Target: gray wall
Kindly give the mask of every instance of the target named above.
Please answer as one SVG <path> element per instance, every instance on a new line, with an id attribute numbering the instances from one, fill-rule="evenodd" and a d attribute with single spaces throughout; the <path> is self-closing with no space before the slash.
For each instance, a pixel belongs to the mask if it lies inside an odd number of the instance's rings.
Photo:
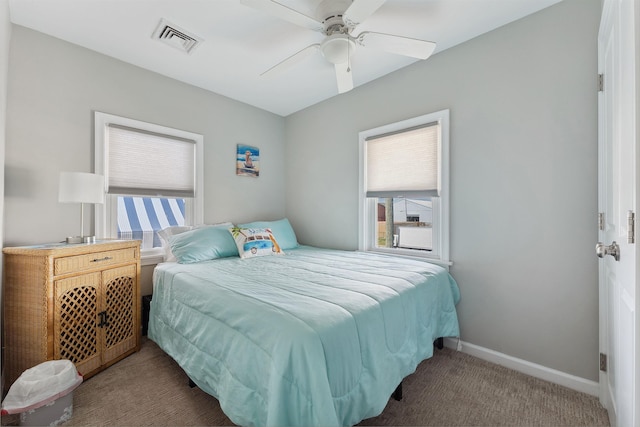
<path id="1" fill-rule="evenodd" d="M 590 380 L 598 381 L 598 296 L 597 263 L 593 248 L 597 238 L 596 220 L 597 202 L 597 39 L 601 0 L 566 0 L 547 9 L 438 54 L 433 57 L 286 118 L 287 160 L 287 213 L 302 243 L 326 247 L 357 249 L 358 199 L 358 131 L 447 108 L 451 110 L 451 256 L 454 263 L 451 272 L 460 285 L 462 298 L 459 307 L 462 340 Z"/>
<path id="2" fill-rule="evenodd" d="M 230 220 L 239 222 L 260 219 L 278 219 L 285 215 L 284 121 L 281 117 L 207 91 L 187 85 L 114 59 L 19 26 L 13 26 L 10 57 L 6 147 L 5 246 L 59 241 L 69 235 L 78 235 L 80 226 L 80 205 L 60 204 L 57 200 L 59 171 L 93 171 L 94 158 L 93 127 L 93 111 L 100 111 L 177 128 L 204 135 L 204 173 L 205 185 L 204 218 L 206 223 Z M 235 176 L 235 152 L 237 143 L 247 143 L 261 148 L 261 174 L 259 179 Z M 86 215 L 85 222 L 93 226 L 93 216 Z"/>
<path id="3" fill-rule="evenodd" d="M 2 240 L 4 229 L 3 225 L 4 203 L 4 166 L 5 150 L 6 128 L 6 111 L 8 80 L 8 70 L 10 43 L 12 30 L 12 26 L 9 19 L 9 13 L 8 0 L 0 0 L 0 242 Z M 2 271 L 2 262 L 0 262 L 0 278 Z M 0 252 L 0 261 L 2 260 L 2 256 Z"/>
<path id="4" fill-rule="evenodd" d="M 7 76 L 8 72 L 9 48 L 11 37 L 11 25 L 9 17 L 9 9 L 7 0 L 0 0 L 0 242 L 2 241 L 4 230 L 4 222 L 3 218 L 4 214 L 4 170 L 6 115 L 6 104 L 8 80 Z M 4 369 L 1 368 L 0 381 L 0 390 L 4 390 Z M 2 324 L 2 290 L 0 290 L 0 331 Z M 0 278 L 3 274 L 3 259 L 1 251 L 0 254 Z M 4 360 L 4 346 L 2 348 L 0 357 Z M 5 365 L 0 362 L 0 367 Z"/>

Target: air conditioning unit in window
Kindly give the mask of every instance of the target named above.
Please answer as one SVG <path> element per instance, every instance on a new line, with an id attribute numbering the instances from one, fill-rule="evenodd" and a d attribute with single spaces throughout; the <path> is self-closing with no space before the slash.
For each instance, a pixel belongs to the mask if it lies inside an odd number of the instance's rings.
<path id="1" fill-rule="evenodd" d="M 398 247 L 412 249 L 433 250 L 432 240 L 433 229 L 429 227 L 399 226 L 398 229 L 399 236 L 398 243 Z"/>

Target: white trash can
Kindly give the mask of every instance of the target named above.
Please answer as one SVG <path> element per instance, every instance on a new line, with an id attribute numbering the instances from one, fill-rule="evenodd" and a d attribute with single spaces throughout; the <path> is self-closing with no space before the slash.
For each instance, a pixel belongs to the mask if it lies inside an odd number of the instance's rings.
<path id="1" fill-rule="evenodd" d="M 20 425 L 31 426 L 55 426 L 70 419 L 73 411 L 73 390 L 81 384 L 83 379 L 76 369 L 74 364 L 68 360 L 52 360 L 40 364 L 23 372 L 19 378 L 13 383 L 2 403 L 2 415 L 20 413 Z"/>

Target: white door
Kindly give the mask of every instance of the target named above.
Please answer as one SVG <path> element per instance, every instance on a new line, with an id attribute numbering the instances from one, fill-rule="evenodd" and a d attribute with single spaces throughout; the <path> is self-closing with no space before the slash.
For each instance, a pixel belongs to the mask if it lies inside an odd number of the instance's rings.
<path id="1" fill-rule="evenodd" d="M 612 426 L 638 426 L 640 422 L 636 408 L 638 383 L 636 368 L 637 345 L 636 336 L 636 244 L 629 240 L 638 235 L 629 221 L 629 215 L 636 214 L 636 125 L 635 22 L 638 5 L 635 0 L 605 0 L 598 41 L 599 71 L 603 76 L 603 89 L 599 95 L 599 211 L 603 215 L 599 235 L 600 242 L 596 248 L 602 258 L 599 265 L 600 311 L 600 351 L 607 356 L 606 371 L 600 371 L 600 400 L 607 407 Z"/>

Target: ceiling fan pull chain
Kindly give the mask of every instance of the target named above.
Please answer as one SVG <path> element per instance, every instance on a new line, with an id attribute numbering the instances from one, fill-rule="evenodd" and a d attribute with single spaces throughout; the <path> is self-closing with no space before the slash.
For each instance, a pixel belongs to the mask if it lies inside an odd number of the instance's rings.
<path id="1" fill-rule="evenodd" d="M 348 73 L 351 72 L 350 65 L 350 55 L 351 57 L 350 50 L 350 43 L 347 43 L 347 71 Z"/>

